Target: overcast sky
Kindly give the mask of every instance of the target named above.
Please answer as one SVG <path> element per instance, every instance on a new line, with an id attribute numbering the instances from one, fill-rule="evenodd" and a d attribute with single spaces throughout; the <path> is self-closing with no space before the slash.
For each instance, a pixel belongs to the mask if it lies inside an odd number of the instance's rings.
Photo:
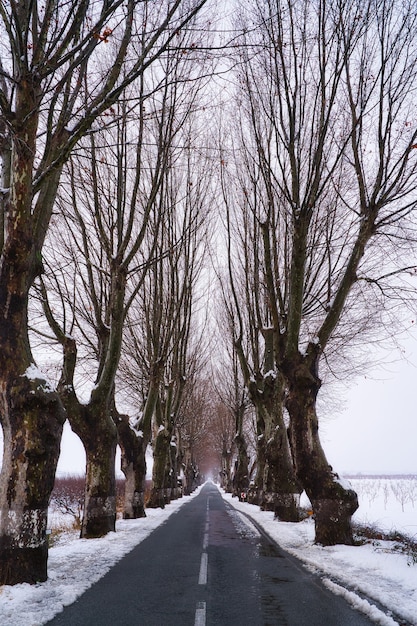
<path id="1" fill-rule="evenodd" d="M 379 368 L 360 378 L 346 391 L 344 409 L 333 418 L 326 419 L 320 426 L 321 440 L 329 461 L 336 471 L 348 473 L 417 473 L 417 393 L 417 339 L 410 339 L 404 342 L 404 360 L 387 363 L 384 369 Z"/>

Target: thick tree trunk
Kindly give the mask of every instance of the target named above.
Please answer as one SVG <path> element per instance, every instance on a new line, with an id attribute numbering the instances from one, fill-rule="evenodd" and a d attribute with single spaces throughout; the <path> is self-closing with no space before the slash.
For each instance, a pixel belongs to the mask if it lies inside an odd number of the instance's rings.
<path id="1" fill-rule="evenodd" d="M 296 478 L 287 435 L 284 423 L 279 426 L 276 426 L 267 443 L 264 483 L 261 506 L 262 510 L 273 510 L 276 518 L 282 521 L 295 522 L 300 520 L 299 511 L 300 494 L 302 490 L 299 482 Z"/>
<path id="2" fill-rule="evenodd" d="M 184 487 L 183 489 L 184 495 L 189 495 L 193 492 L 196 487 L 196 472 L 192 454 L 190 448 L 187 448 L 185 452 L 184 471 Z M 221 485 L 223 488 L 223 484 L 221 481 Z"/>
<path id="3" fill-rule="evenodd" d="M 34 583 L 45 581 L 47 577 L 47 558 L 48 550 L 46 533 L 48 505 L 54 481 L 64 420 L 64 412 L 57 394 L 51 390 L 47 382 L 39 375 L 33 376 L 29 369 L 29 375 L 23 374 L 18 378 L 6 380 L 2 375 L 1 386 L 1 409 L 4 440 L 4 451 L 0 487 L 0 584 Z"/>
<path id="4" fill-rule="evenodd" d="M 115 456 L 117 443 L 117 430 L 116 425 L 112 418 L 112 411 L 107 390 L 101 396 L 97 387 L 95 389 L 95 399 L 86 404 L 79 402 L 74 389 L 73 383 L 77 352 L 76 344 L 73 338 L 67 336 L 63 342 L 64 350 L 64 365 L 58 389 L 72 429 L 81 438 L 86 454 L 86 471 L 85 496 L 83 518 L 81 529 L 81 538 L 97 538 L 115 530 L 116 508 Z"/>
<path id="5" fill-rule="evenodd" d="M 58 459 L 63 425 L 65 420 L 64 411 L 58 395 L 34 366 L 28 336 L 27 309 L 29 291 L 35 277 L 42 269 L 40 254 L 37 254 L 31 217 L 32 163 L 35 142 L 30 140 L 35 116 L 28 100 L 25 141 L 16 138 L 13 166 L 15 175 L 11 183 L 10 203 L 6 226 L 7 235 L 0 257 L 0 416 L 4 437 L 4 452 L 0 483 L 0 584 L 33 583 L 47 579 L 47 542 L 46 535 L 47 511 Z"/>
<path id="6" fill-rule="evenodd" d="M 117 442 L 117 431 L 114 423 L 109 415 L 102 415 L 103 407 L 86 406 L 86 425 L 83 429 L 82 439 L 86 453 L 86 479 L 84 512 L 81 533 L 81 538 L 97 538 L 115 531 L 116 513 L 115 457 Z"/>
<path id="7" fill-rule="evenodd" d="M 319 438 L 319 432 L 316 410 L 316 398 L 320 383 L 303 363 L 296 370 L 289 386 L 287 405 L 290 416 L 290 440 L 297 476 L 304 487 L 312 505 L 315 519 L 315 542 L 324 545 L 346 544 L 350 546 L 353 542 L 351 522 L 351 517 L 358 507 L 357 495 L 349 486 L 344 484 L 334 472 L 328 463 Z"/>
<path id="8" fill-rule="evenodd" d="M 224 444 L 221 459 L 222 468 L 220 474 L 221 483 L 221 487 L 228 493 L 232 493 L 233 489 L 231 473 L 232 455 L 232 451 Z"/>
<path id="9" fill-rule="evenodd" d="M 57 394 L 32 362 L 27 329 L 27 308 L 29 273 L 33 259 L 30 249 L 30 240 L 25 245 L 23 235 L 21 245 L 7 241 L 0 277 L 0 334 L 1 342 L 0 365 L 0 416 L 4 437 L 4 451 L 0 485 L 0 584 L 33 583 L 47 579 L 47 542 L 46 535 L 47 513 L 50 495 L 53 488 L 63 426 L 65 420 L 64 409 Z"/>
<path id="10" fill-rule="evenodd" d="M 84 511 L 80 538 L 96 538 L 104 536 L 109 532 L 115 531 L 116 507 L 115 457 L 117 442 L 117 428 L 105 403 L 81 405 L 73 395 L 71 403 L 66 399 L 67 414 L 72 428 L 82 441 L 86 454 L 86 477 Z"/>
<path id="11" fill-rule="evenodd" d="M 256 456 L 256 471 L 255 478 L 248 491 L 247 501 L 252 504 L 259 505 L 262 503 L 262 498 L 264 481 L 266 458 L 266 447 L 265 430 L 264 432 L 265 425 L 263 419 L 259 420 L 259 414 L 258 407 L 256 407 L 257 423 Z"/>
<path id="12" fill-rule="evenodd" d="M 96 538 L 115 531 L 116 513 L 115 459 L 117 440 L 117 429 L 109 416 L 106 420 L 102 418 L 95 420 L 95 425 L 89 434 L 84 436 L 83 442 L 86 452 L 86 479 L 84 512 L 81 533 L 81 538 Z"/>
<path id="13" fill-rule="evenodd" d="M 167 468 L 168 475 L 168 479 L 170 486 L 171 492 L 170 497 L 172 500 L 177 499 L 182 497 L 182 491 L 179 482 L 179 475 L 178 468 L 179 464 L 178 449 L 176 442 L 176 438 L 171 436 L 171 440 L 169 448 L 169 462 Z"/>
<path id="14" fill-rule="evenodd" d="M 283 521 L 299 521 L 299 501 L 302 488 L 297 479 L 290 449 L 287 432 L 283 416 L 283 387 L 281 375 L 273 370 L 272 356 L 266 364 L 271 368 L 257 382 L 251 381 L 249 385 L 249 393 L 256 410 L 257 422 L 257 471 L 254 490 L 249 492 L 248 501 L 258 505 L 264 510 L 273 510 L 276 517 Z M 270 345 L 270 356 L 274 353 Z M 271 340 L 270 334 L 267 339 Z"/>
<path id="15" fill-rule="evenodd" d="M 265 376 L 263 393 L 257 399 L 258 409 L 263 415 L 263 422 L 265 426 L 262 494 L 260 505 L 263 510 L 273 510 L 276 517 L 283 521 L 288 521 L 292 522 L 299 521 L 299 501 L 302 488 L 296 476 L 283 414 L 282 400 L 283 396 L 283 388 L 280 375 L 276 373 Z"/>
<path id="16" fill-rule="evenodd" d="M 164 492 L 166 485 L 165 481 L 166 475 L 166 468 L 168 459 L 171 436 L 168 430 L 161 427 L 155 437 L 153 453 L 153 463 L 152 486 L 150 497 L 146 507 L 151 508 L 165 508 L 165 496 Z"/>
<path id="17" fill-rule="evenodd" d="M 145 451 L 146 445 L 143 438 L 143 434 L 138 434 L 131 428 L 128 416 L 118 414 L 116 419 L 119 440 L 119 444 L 121 449 L 121 468 L 126 478 L 123 517 L 125 519 L 136 519 L 146 517 L 144 501 L 144 489 L 146 474 L 146 462 Z"/>
<path id="18" fill-rule="evenodd" d="M 233 478 L 233 495 L 238 497 L 240 501 L 246 501 L 249 485 L 249 460 L 245 438 L 242 434 L 237 434 L 235 438 L 235 442 L 237 450 L 237 459 L 235 465 L 235 470 Z"/>

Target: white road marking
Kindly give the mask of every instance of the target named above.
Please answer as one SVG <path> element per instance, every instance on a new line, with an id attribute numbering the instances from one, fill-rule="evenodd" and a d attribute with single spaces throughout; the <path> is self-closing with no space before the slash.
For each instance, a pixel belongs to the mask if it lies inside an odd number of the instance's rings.
<path id="1" fill-rule="evenodd" d="M 206 552 L 203 552 L 201 557 L 201 561 L 200 568 L 198 584 L 203 585 L 207 584 L 207 578 L 208 560 L 208 556 Z"/>
<path id="2" fill-rule="evenodd" d="M 209 504 L 210 496 L 208 496 L 207 501 L 206 517 L 204 534 L 203 543 L 203 550 L 206 550 L 208 546 L 209 538 L 209 516 L 210 518 L 209 511 Z"/>
<path id="3" fill-rule="evenodd" d="M 194 626 L 205 626 L 206 624 L 206 603 L 204 602 L 198 602 L 197 605 L 195 616 L 195 621 Z"/>

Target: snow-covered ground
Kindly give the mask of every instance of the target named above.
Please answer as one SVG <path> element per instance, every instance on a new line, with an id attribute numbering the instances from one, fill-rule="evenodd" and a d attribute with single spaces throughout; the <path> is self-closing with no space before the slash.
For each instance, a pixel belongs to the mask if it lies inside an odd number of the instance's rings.
<path id="1" fill-rule="evenodd" d="M 0 626 L 39 626 L 50 620 L 66 606 L 72 603 L 86 590 L 106 574 L 109 569 L 182 506 L 199 493 L 201 487 L 190 496 L 186 496 L 171 503 L 163 509 L 147 509 L 147 517 L 139 520 L 116 520 L 116 532 L 99 539 L 78 539 L 79 532 L 63 533 L 58 543 L 49 549 L 48 566 L 48 581 L 34 585 L 24 584 L 0 587 Z"/>
<path id="2" fill-rule="evenodd" d="M 275 522 L 273 512 L 261 512 L 257 506 L 239 502 L 229 494 L 223 494 L 224 498 L 238 510 L 248 515 L 272 537 L 282 548 L 302 561 L 306 567 L 320 576 L 327 587 L 334 593 L 344 596 L 349 603 L 365 614 L 377 624 L 383 626 L 408 625 L 417 626 L 417 564 L 413 564 L 410 558 L 393 550 L 394 542 L 378 540 L 361 546 L 343 546 L 323 547 L 314 544 L 314 522 L 311 518 L 299 523 Z M 388 530 L 396 529 L 403 532 L 412 528 L 416 531 L 417 518 L 414 511 L 414 526 L 409 523 L 413 515 L 404 510 L 404 520 L 397 509 L 393 514 L 389 509 L 381 511 L 376 510 L 377 518 L 372 516 L 372 509 L 365 504 L 356 515 L 357 521 L 369 523 L 384 521 L 383 527 Z M 399 620 L 393 619 L 394 614 Z"/>
<path id="3" fill-rule="evenodd" d="M 302 560 L 307 567 L 318 573 L 332 592 L 345 596 L 347 600 L 381 626 L 392 626 L 403 623 L 390 617 L 390 611 L 408 624 L 417 626 L 417 567 L 405 555 L 392 552 L 392 542 L 379 541 L 358 547 L 337 546 L 324 548 L 313 544 L 314 524 L 311 519 L 295 524 L 274 521 L 272 513 L 260 511 L 258 507 L 241 502 L 227 494 L 222 494 L 237 510 L 248 515 L 285 549 Z M 63 534 L 59 542 L 50 548 L 48 566 L 49 580 L 33 586 L 25 584 L 0 587 L 0 625 L 5 626 L 38 626 L 47 622 L 66 605 L 70 604 L 90 586 L 100 578 L 121 558 L 182 506 L 198 494 L 198 490 L 192 495 L 173 502 L 163 510 L 148 509 L 146 519 L 136 520 L 117 520 L 117 532 L 95 540 L 79 540 L 74 532 Z M 381 483 L 376 497 L 373 493 L 378 489 L 369 487 L 369 498 L 362 492 L 362 506 L 357 516 L 368 523 L 379 523 L 389 530 L 396 528 L 413 536 L 417 534 L 417 521 L 412 502 L 399 502 L 399 507 L 392 509 L 394 491 L 387 500 L 387 492 Z"/>

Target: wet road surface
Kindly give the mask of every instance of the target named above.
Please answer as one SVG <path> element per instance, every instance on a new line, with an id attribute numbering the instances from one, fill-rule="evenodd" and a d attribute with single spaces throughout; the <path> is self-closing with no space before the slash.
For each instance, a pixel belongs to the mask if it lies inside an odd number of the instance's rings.
<path id="1" fill-rule="evenodd" d="M 239 626 L 370 626 L 373 622 L 350 607 L 344 599 L 334 595 L 322 585 L 320 579 L 303 568 L 300 562 L 283 551 L 271 540 L 245 521 L 242 514 L 225 502 L 214 485 L 206 484 L 197 497 L 182 507 L 125 557 L 75 602 L 49 622 L 50 626 L 212 626 L 218 625 Z"/>

